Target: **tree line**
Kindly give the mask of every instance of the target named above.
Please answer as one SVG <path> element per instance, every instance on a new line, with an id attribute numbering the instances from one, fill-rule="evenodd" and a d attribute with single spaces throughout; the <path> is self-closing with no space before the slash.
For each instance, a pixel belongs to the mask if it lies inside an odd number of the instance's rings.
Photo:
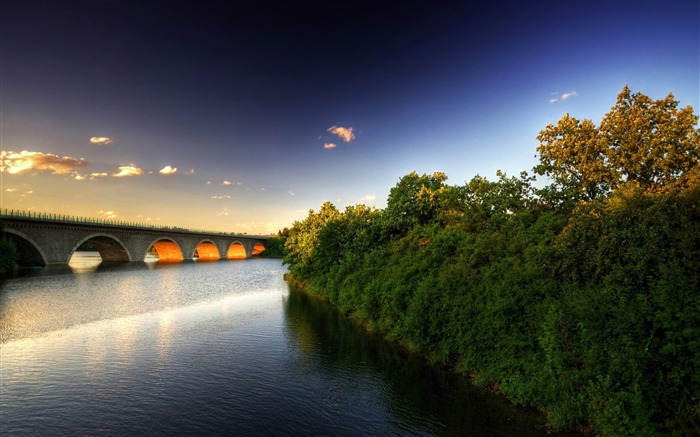
<path id="1" fill-rule="evenodd" d="M 557 124 L 545 127 L 537 138 L 539 163 L 533 170 L 549 182 L 544 186 L 526 171 L 514 177 L 499 172 L 493 181 L 478 175 L 463 185 L 448 185 L 445 173 L 404 175 L 391 190 L 384 210 L 356 204 L 341 211 L 328 201 L 279 237 L 284 242 L 290 282 L 324 298 L 369 328 L 431 359 L 469 374 L 475 383 L 493 388 L 518 404 L 541 408 L 553 429 L 588 429 L 599 435 L 700 434 L 700 133 L 697 116 L 689 105 L 682 109 L 671 94 L 659 101 L 624 88 L 599 124 L 565 115 Z"/>

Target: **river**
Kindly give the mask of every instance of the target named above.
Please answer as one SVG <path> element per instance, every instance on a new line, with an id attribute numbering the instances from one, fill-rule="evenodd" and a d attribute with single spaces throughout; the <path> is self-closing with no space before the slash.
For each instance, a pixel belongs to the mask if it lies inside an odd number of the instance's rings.
<path id="1" fill-rule="evenodd" d="M 342 435 L 470 435 L 474 436 L 547 435 L 540 418 L 531 411 L 515 408 L 493 394 L 469 385 L 465 378 L 426 364 L 423 360 L 363 330 L 323 302 L 289 288 L 282 278 L 285 269 L 279 260 L 257 259 L 243 261 L 189 262 L 178 264 L 137 263 L 83 268 L 52 268 L 5 281 L 0 287 L 0 433 L 4 435 Z"/>

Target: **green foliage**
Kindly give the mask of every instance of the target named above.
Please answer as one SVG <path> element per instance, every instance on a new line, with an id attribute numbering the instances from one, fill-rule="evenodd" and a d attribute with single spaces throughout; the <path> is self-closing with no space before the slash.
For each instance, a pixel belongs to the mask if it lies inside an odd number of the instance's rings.
<path id="1" fill-rule="evenodd" d="M 600 435 L 700 434 L 700 178 L 697 154 L 697 129 L 686 126 L 698 120 L 688 108 L 678 111 L 672 96 L 656 102 L 625 89 L 599 128 L 567 116 L 540 135 L 542 159 L 538 172 L 551 176 L 555 183 L 543 189 L 534 188 L 531 176 L 508 177 L 500 172 L 496 182 L 477 176 L 463 186 L 447 186 L 445 174 L 404 176 L 391 191 L 386 210 L 377 210 L 358 205 L 341 212 L 328 203 L 289 230 L 286 259 L 295 280 L 305 284 L 309 292 L 322 296 L 372 330 L 377 331 L 436 361 L 472 374 L 476 383 L 497 389 L 516 403 L 544 409 L 552 429 L 574 429 L 585 425 Z M 665 153 L 649 158 L 664 147 Z"/>
<path id="2" fill-rule="evenodd" d="M 266 258 L 284 258 L 285 254 L 286 254 L 285 245 L 288 236 L 290 232 L 288 228 L 284 228 L 283 230 L 279 231 L 277 235 L 272 237 L 268 238 L 265 244 L 265 249 L 260 255 L 261 257 Z"/>
<path id="3" fill-rule="evenodd" d="M 8 239 L 2 231 L 2 222 L 0 222 L 0 276 L 9 275 L 17 269 L 18 254 L 17 249 L 13 242 Z"/>

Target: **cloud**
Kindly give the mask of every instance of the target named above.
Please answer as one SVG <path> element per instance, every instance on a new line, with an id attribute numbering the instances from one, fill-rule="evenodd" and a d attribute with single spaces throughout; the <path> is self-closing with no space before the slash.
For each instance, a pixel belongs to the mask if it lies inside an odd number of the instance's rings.
<path id="1" fill-rule="evenodd" d="M 91 173 L 90 176 L 90 180 L 95 180 L 98 178 L 105 177 L 109 176 L 109 174 L 105 172 L 98 172 L 94 173 Z"/>
<path id="2" fill-rule="evenodd" d="M 228 195 L 217 196 L 216 195 L 214 196 L 209 197 L 214 200 L 219 200 L 230 199 L 231 197 L 232 196 Z"/>
<path id="3" fill-rule="evenodd" d="M 127 164 L 129 165 L 119 166 L 118 168 L 120 172 L 112 174 L 113 177 L 121 177 L 138 176 L 144 174 L 143 169 L 137 167 L 133 164 Z"/>
<path id="4" fill-rule="evenodd" d="M 223 180 L 225 181 L 222 181 L 222 185 L 228 186 L 232 184 L 232 182 L 227 180 Z"/>
<path id="5" fill-rule="evenodd" d="M 288 194 L 291 196 L 295 196 L 296 193 L 290 190 L 289 192 L 288 190 Z"/>
<path id="6" fill-rule="evenodd" d="M 6 172 L 12 174 L 20 174 L 28 172 L 47 172 L 58 175 L 74 174 L 77 169 L 87 167 L 90 163 L 83 158 L 78 159 L 66 156 L 61 157 L 57 155 L 39 152 L 23 151 L 19 152 L 9 151 L 0 151 L 0 172 Z"/>
<path id="7" fill-rule="evenodd" d="M 323 147 L 325 148 L 323 149 L 331 149 L 336 148 L 336 144 L 332 143 L 325 143 Z"/>
<path id="8" fill-rule="evenodd" d="M 376 196 L 374 195 L 367 195 L 360 199 L 360 201 L 372 201 L 376 200 Z"/>
<path id="9" fill-rule="evenodd" d="M 100 210 L 99 213 L 109 219 L 117 218 L 118 216 L 119 215 L 115 212 L 110 210 L 111 211 L 106 211 Z"/>
<path id="10" fill-rule="evenodd" d="M 189 169 L 189 170 L 185 172 L 185 174 L 190 175 L 196 174 L 195 173 L 195 169 Z"/>
<path id="11" fill-rule="evenodd" d="M 347 128 L 334 125 L 327 130 L 329 133 L 336 135 L 342 139 L 346 142 L 350 142 L 355 139 L 355 135 L 354 135 L 352 127 Z"/>
<path id="12" fill-rule="evenodd" d="M 166 165 L 165 167 L 160 170 L 159 169 L 159 173 L 165 175 L 169 175 L 173 174 L 177 172 L 177 168 L 174 168 L 169 165 Z"/>
<path id="13" fill-rule="evenodd" d="M 17 190 L 17 188 L 8 188 L 4 191 L 9 192 L 16 192 Z"/>
<path id="14" fill-rule="evenodd" d="M 221 212 L 217 213 L 217 216 L 228 216 L 230 215 L 229 210 L 228 208 L 224 208 Z"/>
<path id="15" fill-rule="evenodd" d="M 93 136 L 89 140 L 91 144 L 100 145 L 106 145 L 111 144 L 114 142 L 108 137 L 97 137 Z"/>
<path id="16" fill-rule="evenodd" d="M 575 90 L 570 92 L 561 94 L 557 97 L 555 97 L 548 99 L 549 103 L 555 103 L 560 100 L 567 100 L 570 98 L 578 96 L 577 92 Z"/>

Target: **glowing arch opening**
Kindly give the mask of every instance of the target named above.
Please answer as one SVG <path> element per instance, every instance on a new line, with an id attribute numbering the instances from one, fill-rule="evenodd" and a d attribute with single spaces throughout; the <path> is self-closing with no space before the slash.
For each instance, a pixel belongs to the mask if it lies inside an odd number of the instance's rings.
<path id="1" fill-rule="evenodd" d="M 232 243 L 227 252 L 227 259 L 246 259 L 247 255 L 244 247 L 241 243 L 235 242 Z"/>
<path id="2" fill-rule="evenodd" d="M 195 258 L 199 261 L 216 261 L 220 259 L 220 256 L 217 247 L 213 243 L 208 241 L 204 241 L 198 245 L 195 251 Z"/>
<path id="3" fill-rule="evenodd" d="M 149 250 L 149 254 L 157 256 L 159 262 L 180 262 L 184 260 L 182 252 L 178 244 L 170 240 L 160 240 L 155 242 L 154 242 Z"/>
<path id="4" fill-rule="evenodd" d="M 257 256 L 261 254 L 265 249 L 264 245 L 260 243 L 257 243 L 253 248 L 252 252 L 252 256 Z"/>

